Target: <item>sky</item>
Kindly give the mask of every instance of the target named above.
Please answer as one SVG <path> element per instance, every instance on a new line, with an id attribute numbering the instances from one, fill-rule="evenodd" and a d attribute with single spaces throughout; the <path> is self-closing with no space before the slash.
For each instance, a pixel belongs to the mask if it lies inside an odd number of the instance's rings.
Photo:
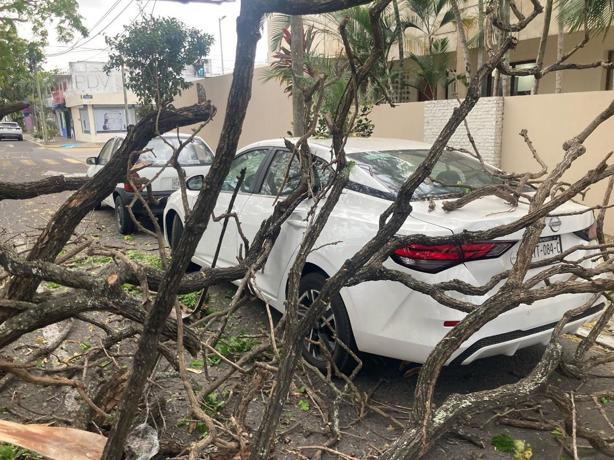
<path id="1" fill-rule="evenodd" d="M 213 35 L 215 40 L 209 54 L 214 75 L 222 72 L 222 51 L 220 47 L 218 19 L 226 17 L 221 21 L 224 69 L 226 73 L 231 72 L 234 64 L 236 41 L 236 21 L 240 8 L 240 0 L 220 4 L 184 3 L 166 0 L 78 0 L 80 13 L 89 32 L 88 38 L 78 37 L 70 43 L 62 43 L 58 41 L 53 29 L 49 29 L 49 45 L 46 49 L 47 61 L 44 67 L 49 70 L 55 69 L 68 70 L 68 62 L 83 61 L 107 61 L 108 52 L 104 39 L 105 35 L 114 36 L 123 32 L 128 25 L 142 16 L 153 13 L 154 16 L 175 17 L 190 26 Z M 264 64 L 266 59 L 266 45 L 264 37 L 260 42 L 255 64 Z"/>

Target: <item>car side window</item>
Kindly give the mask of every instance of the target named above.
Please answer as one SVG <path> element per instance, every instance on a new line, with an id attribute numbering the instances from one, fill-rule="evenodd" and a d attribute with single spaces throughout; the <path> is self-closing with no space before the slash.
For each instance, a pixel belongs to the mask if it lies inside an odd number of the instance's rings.
<path id="1" fill-rule="evenodd" d="M 242 169 L 246 170 L 244 179 L 240 191 L 246 193 L 255 193 L 258 180 L 258 172 L 262 163 L 269 154 L 269 148 L 251 150 L 242 154 L 234 159 L 229 172 L 222 186 L 222 191 L 233 192 L 238 181 L 238 178 Z"/>
<path id="2" fill-rule="evenodd" d="M 113 152 L 113 147 L 115 143 L 116 139 L 114 138 L 107 141 L 107 142 L 103 147 L 98 157 L 98 163 L 99 165 L 106 164 L 110 159 Z"/>
<path id="3" fill-rule="evenodd" d="M 265 176 L 261 191 L 262 194 L 277 196 L 278 195 L 282 196 L 291 194 L 299 185 L 301 177 L 300 164 L 298 159 L 290 151 L 284 150 L 278 150 Z M 327 182 L 331 171 L 324 161 L 314 156 L 315 175 L 316 187 L 324 186 Z"/>

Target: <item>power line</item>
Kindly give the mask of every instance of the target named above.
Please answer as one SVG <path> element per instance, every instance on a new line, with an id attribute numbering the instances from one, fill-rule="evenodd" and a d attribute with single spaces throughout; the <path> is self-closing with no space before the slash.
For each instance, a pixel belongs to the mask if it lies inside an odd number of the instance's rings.
<path id="1" fill-rule="evenodd" d="M 69 53 L 78 48 L 80 48 L 90 42 L 99 35 L 103 32 L 121 16 L 125 11 L 135 0 L 130 0 L 128 4 L 121 10 L 119 14 L 114 17 L 106 26 L 94 35 L 84 42 L 69 49 L 65 51 L 57 53 L 49 54 L 48 53 L 47 57 L 55 57 Z"/>

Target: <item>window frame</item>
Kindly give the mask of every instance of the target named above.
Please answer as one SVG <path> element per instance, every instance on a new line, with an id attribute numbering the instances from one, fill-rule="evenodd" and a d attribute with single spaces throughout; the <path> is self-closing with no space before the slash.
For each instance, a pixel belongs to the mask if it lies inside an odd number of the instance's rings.
<path id="1" fill-rule="evenodd" d="M 108 162 L 112 157 L 115 152 L 115 145 L 117 140 L 118 139 L 114 137 L 110 139 L 109 139 L 103 146 L 97 157 L 97 164 L 100 165 L 106 165 Z M 111 152 L 108 159 L 104 162 L 101 162 L 101 158 L 103 152 L 107 146 L 111 146 L 109 148 Z"/>
<path id="2" fill-rule="evenodd" d="M 519 78 L 523 78 L 532 77 L 535 81 L 535 76 L 533 75 L 531 76 L 522 76 L 524 77 L 512 76 L 510 78 L 510 86 L 509 88 L 510 92 L 510 96 L 517 96 L 530 95 L 531 93 L 531 89 L 527 92 L 518 93 L 517 88 Z M 533 60 L 525 60 L 523 61 L 519 61 L 510 63 L 509 65 L 511 69 L 516 69 L 520 65 L 529 64 L 536 65 L 536 62 Z"/>
<path id="3" fill-rule="evenodd" d="M 258 151 L 266 151 L 266 154 L 261 162 L 255 175 L 254 189 L 250 192 L 242 191 L 240 188 L 237 193 L 240 194 L 251 195 L 255 195 L 260 193 L 265 174 L 269 167 L 273 157 L 272 152 L 274 152 L 274 147 L 266 146 L 256 147 L 240 153 L 233 158 L 233 162 L 242 156 Z M 219 193 L 234 193 L 234 190 L 225 190 L 221 189 Z M 225 177 L 224 182 L 227 181 Z"/>

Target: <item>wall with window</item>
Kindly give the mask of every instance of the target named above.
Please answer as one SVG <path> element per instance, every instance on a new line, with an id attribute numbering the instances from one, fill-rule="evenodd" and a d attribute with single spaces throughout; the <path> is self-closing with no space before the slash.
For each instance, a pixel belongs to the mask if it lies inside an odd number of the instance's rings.
<path id="1" fill-rule="evenodd" d="M 66 92 L 66 105 L 70 108 L 74 126 L 75 140 L 82 142 L 102 143 L 111 138 L 126 132 L 126 126 L 135 123 L 137 102 L 136 97 L 132 94 L 128 93 L 128 121 L 125 117 L 123 93 L 102 93 L 86 94 Z"/>

